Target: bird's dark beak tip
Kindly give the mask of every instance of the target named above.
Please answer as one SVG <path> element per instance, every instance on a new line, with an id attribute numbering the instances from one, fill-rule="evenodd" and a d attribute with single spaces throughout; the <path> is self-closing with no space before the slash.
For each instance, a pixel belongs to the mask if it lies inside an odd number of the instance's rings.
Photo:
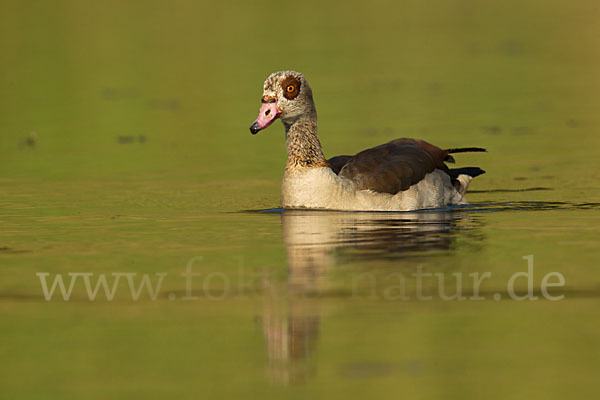
<path id="1" fill-rule="evenodd" d="M 256 122 L 252 124 L 249 129 L 250 129 L 251 134 L 255 135 L 257 133 L 260 131 L 260 128 L 259 128 L 257 123 Z"/>

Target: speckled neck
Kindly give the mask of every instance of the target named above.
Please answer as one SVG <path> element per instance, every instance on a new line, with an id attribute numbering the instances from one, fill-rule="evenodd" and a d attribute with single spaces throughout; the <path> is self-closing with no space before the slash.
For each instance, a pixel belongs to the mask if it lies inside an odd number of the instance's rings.
<path id="1" fill-rule="evenodd" d="M 328 166 L 328 164 L 324 156 L 320 142 L 318 138 L 317 117 L 316 111 L 313 111 L 298 118 L 293 121 L 283 121 L 286 130 L 287 158 L 286 170 L 291 170 Z"/>

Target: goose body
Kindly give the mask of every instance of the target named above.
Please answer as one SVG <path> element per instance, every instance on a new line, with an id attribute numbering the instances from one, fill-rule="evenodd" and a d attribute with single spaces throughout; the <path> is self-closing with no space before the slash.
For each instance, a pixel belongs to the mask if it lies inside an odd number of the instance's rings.
<path id="1" fill-rule="evenodd" d="M 298 208 L 363 211 L 408 211 L 466 203 L 464 195 L 472 178 L 485 172 L 475 167 L 451 169 L 446 166 L 446 162 L 455 162 L 451 153 L 486 150 L 479 148 L 464 148 L 443 150 L 425 141 L 403 138 L 366 150 L 352 156 L 339 156 L 328 159 L 324 157 L 317 133 L 317 117 L 310 86 L 302 74 L 294 71 L 282 71 L 271 74 L 265 82 L 259 116 L 249 129 L 254 134 L 267 127 L 277 119 L 281 119 L 286 130 L 287 160 L 281 191 L 281 207 L 294 209 Z"/>
<path id="2" fill-rule="evenodd" d="M 393 194 L 357 189 L 351 180 L 336 175 L 331 168 L 323 167 L 318 167 L 292 173 L 286 172 L 283 180 L 281 194 L 281 207 L 294 209 L 299 208 L 365 211 L 406 211 L 430 208 L 436 208 L 452 204 L 463 204 L 464 200 L 460 194 L 451 184 L 449 177 L 440 170 L 436 170 L 426 175 L 422 180 L 403 191 Z"/>

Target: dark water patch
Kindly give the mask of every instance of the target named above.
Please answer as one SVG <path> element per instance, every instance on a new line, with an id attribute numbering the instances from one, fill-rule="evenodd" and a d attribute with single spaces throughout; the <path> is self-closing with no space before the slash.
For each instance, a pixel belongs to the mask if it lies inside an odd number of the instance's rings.
<path id="1" fill-rule="evenodd" d="M 30 148 L 28 149 L 33 149 L 37 146 L 38 142 L 38 134 L 35 132 L 31 132 L 28 136 L 21 140 L 20 140 L 18 145 L 19 149 Z"/>
<path id="2" fill-rule="evenodd" d="M 522 192 L 543 191 L 547 191 L 554 190 L 553 188 L 543 187 L 531 187 L 533 188 L 513 189 L 501 189 L 479 190 L 470 190 L 469 189 L 468 194 L 482 193 L 501 193 Z M 521 179 L 517 179 L 515 180 L 519 180 Z"/>
<path id="3" fill-rule="evenodd" d="M 500 52 L 506 55 L 515 57 L 523 55 L 525 52 L 525 48 L 523 43 L 519 40 L 513 39 L 508 39 L 510 40 L 505 40 L 499 43 L 498 47 Z"/>
<path id="4" fill-rule="evenodd" d="M 533 128 L 531 127 L 526 126 L 522 126 L 520 127 L 515 127 L 511 129 L 512 134 L 515 135 L 521 136 L 526 135 L 533 133 Z"/>
<path id="5" fill-rule="evenodd" d="M 4 247 L 0 247 L 0 254 L 17 254 L 28 253 L 32 252 L 30 250 L 14 249 L 7 246 L 2 246 Z"/>
<path id="6" fill-rule="evenodd" d="M 462 205 L 453 207 L 454 210 L 459 210 L 471 212 L 509 211 L 532 211 L 555 210 L 571 210 L 594 209 L 600 209 L 600 203 L 583 203 L 561 202 L 522 201 L 510 201 L 506 202 L 476 203 L 466 205 Z"/>
<path id="7" fill-rule="evenodd" d="M 117 143 L 122 144 L 130 144 L 137 143 L 142 144 L 146 143 L 147 139 L 146 136 L 142 135 L 120 135 L 118 136 L 117 137 Z"/>
<path id="8" fill-rule="evenodd" d="M 439 82 L 431 82 L 431 83 L 427 85 L 427 92 L 432 96 L 438 96 L 442 93 L 443 87 L 443 85 Z"/>
<path id="9" fill-rule="evenodd" d="M 20 293 L 0 293 L 0 297 L 3 301 L 26 302 L 42 302 L 46 303 L 47 302 L 42 294 Z M 61 296 L 59 296 L 61 301 L 63 301 Z"/>
<path id="10" fill-rule="evenodd" d="M 138 97 L 138 90 L 135 88 L 129 87 L 131 88 L 104 87 L 101 94 L 104 99 L 108 101 L 113 101 L 118 100 L 129 99 Z"/>
<path id="11" fill-rule="evenodd" d="M 600 203 L 578 203 L 577 206 L 578 209 L 596 209 L 600 208 Z"/>
<path id="12" fill-rule="evenodd" d="M 282 213 L 286 210 L 282 208 L 271 208 L 269 209 L 258 209 L 254 210 L 250 209 L 236 211 L 228 212 L 229 213 L 236 214 L 240 213 L 245 214 L 257 214 L 255 213 L 262 214 L 280 214 Z"/>
<path id="13" fill-rule="evenodd" d="M 523 136 L 532 134 L 534 132 L 534 128 L 527 126 L 516 126 L 518 127 L 507 128 L 512 135 L 519 136 Z M 504 130 L 501 126 L 497 125 L 491 125 L 487 126 L 482 126 L 481 129 L 484 133 L 493 135 L 497 135 L 502 134 Z"/>
<path id="14" fill-rule="evenodd" d="M 500 126 L 496 125 L 492 125 L 490 126 L 485 126 L 481 127 L 482 131 L 485 133 L 495 135 L 501 134 L 502 130 L 502 129 Z"/>

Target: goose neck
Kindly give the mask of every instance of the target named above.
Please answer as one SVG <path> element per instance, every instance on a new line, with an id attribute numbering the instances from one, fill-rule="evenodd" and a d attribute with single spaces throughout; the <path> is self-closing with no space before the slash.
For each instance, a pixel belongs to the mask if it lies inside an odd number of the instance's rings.
<path id="1" fill-rule="evenodd" d="M 290 170 L 302 168 L 309 168 L 329 166 L 324 156 L 320 142 L 318 138 L 318 133 L 316 113 L 312 113 L 301 117 L 291 122 L 284 121 L 284 125 L 286 129 L 286 135 L 287 153 L 288 157 L 287 162 L 286 169 Z"/>

